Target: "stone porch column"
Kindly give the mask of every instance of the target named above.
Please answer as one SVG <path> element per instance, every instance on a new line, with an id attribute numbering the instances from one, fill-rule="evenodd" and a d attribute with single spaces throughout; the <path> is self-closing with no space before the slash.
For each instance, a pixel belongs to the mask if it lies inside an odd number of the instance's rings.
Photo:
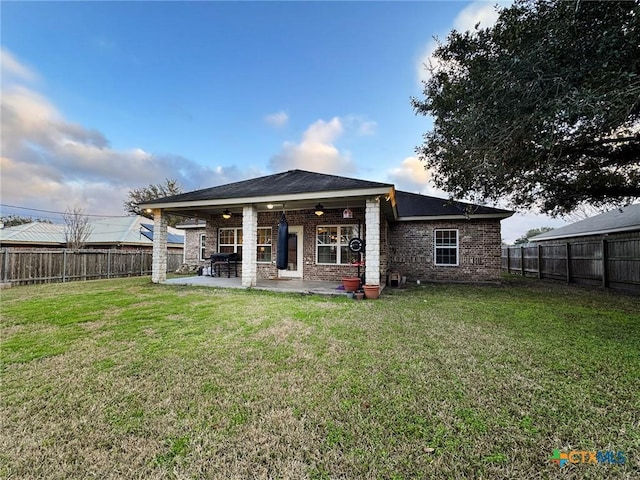
<path id="1" fill-rule="evenodd" d="M 154 223 L 153 240 L 152 263 L 152 283 L 161 283 L 166 281 L 167 259 L 167 219 L 162 209 L 153 209 Z"/>
<path id="2" fill-rule="evenodd" d="M 380 284 L 380 202 L 379 197 L 366 199 L 365 220 L 366 229 L 365 248 L 365 260 L 366 264 L 365 275 L 365 283 L 372 284 Z"/>
<path id="3" fill-rule="evenodd" d="M 242 261 L 242 286 L 247 288 L 256 286 L 257 280 L 257 230 L 258 218 L 257 209 L 253 206 L 245 206 L 243 209 L 243 238 Z"/>

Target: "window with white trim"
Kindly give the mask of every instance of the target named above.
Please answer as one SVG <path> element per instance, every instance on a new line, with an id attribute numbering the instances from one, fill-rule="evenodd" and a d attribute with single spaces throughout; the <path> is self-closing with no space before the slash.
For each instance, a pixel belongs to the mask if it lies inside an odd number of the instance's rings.
<path id="1" fill-rule="evenodd" d="M 272 231 L 271 227 L 266 227 L 262 228 L 257 228 L 257 262 L 262 263 L 270 263 L 272 259 Z"/>
<path id="2" fill-rule="evenodd" d="M 237 253 L 241 258 L 242 254 L 242 249 L 243 235 L 242 228 L 220 228 L 218 234 L 218 253 Z"/>
<path id="3" fill-rule="evenodd" d="M 339 225 L 337 226 L 318 226 L 316 238 L 316 263 L 321 264 L 349 264 L 355 261 L 359 260 L 359 254 L 350 251 L 348 244 L 351 238 L 358 237 L 358 226 L 354 225 Z"/>
<path id="4" fill-rule="evenodd" d="M 434 261 L 435 265 L 448 266 L 457 266 L 459 263 L 458 256 L 458 249 L 459 245 L 458 238 L 458 229 L 439 229 L 434 231 Z"/>
<path id="5" fill-rule="evenodd" d="M 199 237 L 199 260 L 202 261 L 206 260 L 208 258 L 205 256 L 206 252 L 206 235 L 204 234 L 200 234 Z"/>

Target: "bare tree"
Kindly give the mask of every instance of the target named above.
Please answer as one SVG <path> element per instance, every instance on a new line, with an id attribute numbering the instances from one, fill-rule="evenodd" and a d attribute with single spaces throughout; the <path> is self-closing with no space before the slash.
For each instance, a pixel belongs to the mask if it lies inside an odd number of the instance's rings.
<path id="1" fill-rule="evenodd" d="M 88 217 L 80 207 L 75 207 L 71 209 L 68 207 L 63 215 L 65 223 L 65 239 L 68 248 L 79 250 L 87 241 L 92 229 Z"/>

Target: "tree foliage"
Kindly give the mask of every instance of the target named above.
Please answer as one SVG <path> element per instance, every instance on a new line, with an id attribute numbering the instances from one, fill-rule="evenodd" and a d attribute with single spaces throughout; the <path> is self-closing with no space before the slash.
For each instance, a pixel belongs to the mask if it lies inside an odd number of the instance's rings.
<path id="1" fill-rule="evenodd" d="M 88 217 L 80 207 L 75 207 L 73 208 L 67 208 L 63 216 L 65 224 L 65 240 L 67 244 L 67 247 L 76 250 L 81 249 L 87 241 L 92 230 Z"/>
<path id="2" fill-rule="evenodd" d="M 153 215 L 138 206 L 138 205 L 150 200 L 153 200 L 179 194 L 183 192 L 182 188 L 175 179 L 166 179 L 164 183 L 155 184 L 151 184 L 145 187 L 134 189 L 129 191 L 127 199 L 123 204 L 125 211 L 130 214 L 143 216 L 152 219 Z M 184 219 L 180 217 L 171 215 L 167 215 L 168 223 L 170 226 L 174 226 Z"/>
<path id="3" fill-rule="evenodd" d="M 4 225 L 4 227 L 11 227 L 34 222 L 47 223 L 51 224 L 52 222 L 50 220 L 30 217 L 25 217 L 18 215 L 11 214 L 9 215 L 0 217 L 0 223 Z"/>
<path id="4" fill-rule="evenodd" d="M 416 150 L 433 171 L 436 185 L 450 192 L 453 197 L 495 201 L 506 198 L 514 207 L 527 208 L 534 207 L 551 214 L 565 214 L 584 204 L 598 206 L 627 203 L 640 195 L 640 2 L 590 2 L 546 0 L 517 0 L 511 7 L 501 9 L 495 26 L 470 32 L 452 31 L 434 54 L 436 61 L 429 67 L 430 77 L 424 84 L 424 99 L 411 99 L 415 113 L 434 116 L 433 130 L 425 134 L 423 145 Z"/>
<path id="5" fill-rule="evenodd" d="M 518 238 L 514 241 L 514 245 L 523 244 L 529 243 L 529 240 L 533 237 L 540 234 L 553 230 L 553 228 L 549 227 L 541 227 L 539 228 L 529 229 L 525 234 Z"/>

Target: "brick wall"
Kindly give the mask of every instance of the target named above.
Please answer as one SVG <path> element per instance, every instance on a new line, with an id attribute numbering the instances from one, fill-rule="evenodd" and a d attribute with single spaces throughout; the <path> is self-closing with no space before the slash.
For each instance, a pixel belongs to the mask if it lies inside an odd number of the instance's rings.
<path id="1" fill-rule="evenodd" d="M 390 224 L 383 220 L 380 223 L 380 277 L 383 284 L 389 271 L 398 271 L 410 281 L 460 281 L 468 282 L 500 281 L 501 236 L 499 220 L 478 220 L 411 222 L 398 222 Z M 303 274 L 305 280 L 317 280 L 338 281 L 344 276 L 353 276 L 358 272 L 356 267 L 341 265 L 316 265 L 316 233 L 318 225 L 361 225 L 361 237 L 365 239 L 365 208 L 352 208 L 354 219 L 342 219 L 342 209 L 327 210 L 322 217 L 317 217 L 312 210 L 285 212 L 289 226 L 304 226 Z M 434 229 L 459 229 L 459 266 L 435 266 L 433 249 Z M 277 278 L 275 259 L 277 248 L 277 230 L 281 212 L 272 211 L 258 213 L 258 227 L 272 227 L 272 263 L 257 263 L 257 278 Z M 206 233 L 206 255 L 217 252 L 217 228 L 242 227 L 242 219 L 239 214 L 228 220 L 213 218 L 208 219 Z M 191 258 L 197 258 L 199 245 L 199 235 L 204 229 L 190 229 L 185 231 L 188 264 L 192 264 Z M 240 276 L 242 268 L 239 264 L 238 269 Z M 198 265 L 206 263 L 194 261 Z"/>
<path id="2" fill-rule="evenodd" d="M 450 281 L 471 282 L 500 281 L 501 239 L 500 220 L 482 220 L 403 222 L 398 222 L 389 226 L 389 271 L 397 270 L 410 281 L 420 280 L 425 281 Z M 434 229 L 458 229 L 459 253 L 459 266 L 435 266 L 434 261 Z"/>
<path id="3" fill-rule="evenodd" d="M 200 235 L 205 233 L 205 227 L 197 228 L 185 229 L 185 256 L 184 263 L 185 263 L 191 266 L 199 266 L 204 263 L 200 261 L 199 254 L 200 256 Z"/>

